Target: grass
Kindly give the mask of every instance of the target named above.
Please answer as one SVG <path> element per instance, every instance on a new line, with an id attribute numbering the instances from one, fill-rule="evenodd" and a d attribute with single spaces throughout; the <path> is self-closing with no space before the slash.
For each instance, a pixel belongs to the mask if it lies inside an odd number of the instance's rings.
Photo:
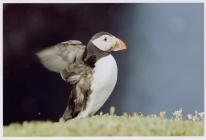
<path id="1" fill-rule="evenodd" d="M 114 109 L 110 108 L 110 114 L 104 114 L 100 113 L 100 115 L 96 115 L 91 117 L 70 120 L 65 122 L 61 119 L 59 122 L 43 121 L 34 121 L 28 122 L 26 121 L 21 124 L 19 123 L 13 123 L 8 126 L 4 126 L 4 136 L 201 136 L 204 134 L 204 130 L 203 126 L 204 126 L 203 120 L 199 119 L 195 120 L 183 120 L 181 113 L 183 112 L 179 112 L 173 113 L 174 117 L 170 118 L 165 118 L 165 112 L 160 112 L 160 115 L 155 115 L 143 116 L 142 114 L 134 113 L 133 115 L 129 115 L 126 113 L 120 116 L 114 115 Z"/>

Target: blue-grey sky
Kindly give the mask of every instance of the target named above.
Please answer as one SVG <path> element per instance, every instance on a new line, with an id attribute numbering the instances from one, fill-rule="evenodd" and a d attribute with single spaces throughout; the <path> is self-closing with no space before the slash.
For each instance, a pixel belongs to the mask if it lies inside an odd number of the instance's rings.
<path id="1" fill-rule="evenodd" d="M 203 88 L 203 43 L 204 39 L 203 34 L 203 4 L 140 4 L 130 6 L 122 16 L 118 17 L 120 24 L 118 24 L 118 30 L 124 39 L 127 40 L 128 49 L 125 54 L 116 54 L 117 56 L 121 55 L 118 59 L 119 73 L 120 75 L 118 83 L 112 98 L 108 101 L 110 105 L 116 98 L 120 97 L 119 101 L 115 102 L 116 106 L 120 106 L 121 111 L 127 111 L 132 112 L 137 111 L 145 113 L 143 114 L 157 113 L 161 111 L 165 111 L 170 114 L 179 108 L 182 108 L 185 113 L 193 113 L 194 110 L 203 111 L 203 101 L 204 97 Z"/>

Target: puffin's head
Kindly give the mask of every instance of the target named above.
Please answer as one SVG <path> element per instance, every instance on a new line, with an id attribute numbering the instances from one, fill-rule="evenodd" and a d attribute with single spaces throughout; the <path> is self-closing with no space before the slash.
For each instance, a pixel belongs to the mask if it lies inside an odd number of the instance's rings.
<path id="1" fill-rule="evenodd" d="M 118 38 L 107 32 L 98 32 L 100 33 L 96 33 L 91 39 L 92 40 L 90 40 L 93 45 L 102 51 L 106 52 L 117 51 L 127 49 L 127 47 L 125 43 L 121 40 Z"/>
<path id="2" fill-rule="evenodd" d="M 94 66 L 94 63 L 101 58 L 108 55 L 113 51 L 117 51 L 126 49 L 127 47 L 124 42 L 119 39 L 111 34 L 107 32 L 98 32 L 100 33 L 96 33 L 90 40 L 87 45 L 86 54 L 85 52 L 84 60 L 86 63 L 92 66 Z"/>

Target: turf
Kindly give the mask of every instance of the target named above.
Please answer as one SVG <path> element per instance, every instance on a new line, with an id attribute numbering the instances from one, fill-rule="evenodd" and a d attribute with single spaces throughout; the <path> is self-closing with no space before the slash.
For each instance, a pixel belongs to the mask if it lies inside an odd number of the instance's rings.
<path id="1" fill-rule="evenodd" d="M 183 120 L 181 115 L 177 115 L 171 118 L 165 118 L 165 113 L 160 112 L 160 115 L 153 115 L 145 116 L 135 113 L 132 115 L 124 114 L 120 116 L 115 115 L 110 112 L 110 114 L 104 114 L 97 115 L 90 117 L 78 119 L 75 119 L 67 121 L 60 120 L 59 122 L 43 121 L 34 121 L 28 122 L 26 121 L 21 124 L 19 123 L 14 123 L 4 127 L 4 136 L 202 136 L 204 133 L 204 124 L 202 120 L 195 121 L 189 120 Z"/>

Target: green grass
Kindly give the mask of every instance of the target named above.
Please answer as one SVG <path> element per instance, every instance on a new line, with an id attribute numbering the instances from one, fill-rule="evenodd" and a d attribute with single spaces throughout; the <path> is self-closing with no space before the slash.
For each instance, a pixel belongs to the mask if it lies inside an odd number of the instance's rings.
<path id="1" fill-rule="evenodd" d="M 160 115 L 151 115 L 147 116 L 139 115 L 136 113 L 132 115 L 124 114 L 120 116 L 114 115 L 114 111 L 109 113 L 111 114 L 97 115 L 90 117 L 79 119 L 75 119 L 65 122 L 61 120 L 59 122 L 43 121 L 34 121 L 28 122 L 26 121 L 21 124 L 19 123 L 13 123 L 8 126 L 4 126 L 4 136 L 202 136 L 204 132 L 203 128 L 204 124 L 202 120 L 195 121 L 187 120 L 183 120 L 181 115 L 177 115 L 172 118 L 164 118 L 165 113 L 160 112 Z"/>

